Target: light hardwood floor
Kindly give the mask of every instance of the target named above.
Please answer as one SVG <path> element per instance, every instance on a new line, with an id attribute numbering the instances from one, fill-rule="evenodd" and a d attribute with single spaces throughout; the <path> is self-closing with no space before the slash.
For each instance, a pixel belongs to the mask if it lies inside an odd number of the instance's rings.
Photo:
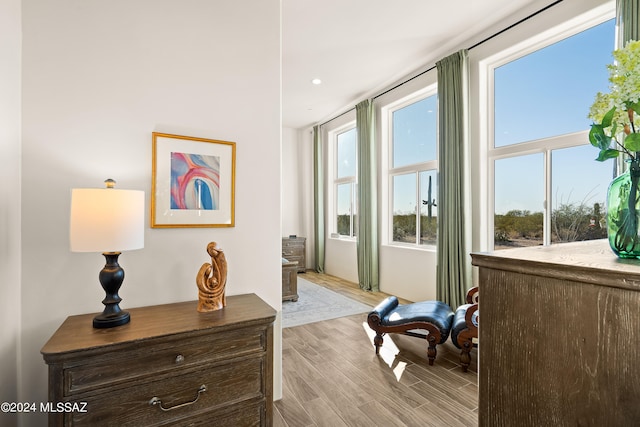
<path id="1" fill-rule="evenodd" d="M 452 345 L 450 340 L 438 347 L 438 353 L 434 366 L 428 366 L 425 340 L 394 334 L 386 335 L 379 356 L 375 355 L 372 332 L 366 324 L 366 313 L 336 319 L 283 329 L 283 399 L 274 403 L 274 427 L 331 426 L 435 426 L 439 427 L 476 426 L 478 394 L 476 359 L 478 353 L 473 349 L 470 371 L 464 374 L 459 367 L 459 350 Z M 301 277 L 366 304 L 375 305 L 388 295 L 382 293 L 364 292 L 355 284 L 327 275 L 308 272 Z"/>

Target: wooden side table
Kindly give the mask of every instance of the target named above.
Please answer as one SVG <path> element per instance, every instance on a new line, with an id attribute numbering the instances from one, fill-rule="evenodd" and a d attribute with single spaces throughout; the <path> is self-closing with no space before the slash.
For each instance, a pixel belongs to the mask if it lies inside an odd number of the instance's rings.
<path id="1" fill-rule="evenodd" d="M 84 411 L 50 412 L 49 426 L 112 426 L 200 425 L 205 426 L 250 425 L 271 426 L 273 417 L 273 323 L 276 311 L 255 295 L 227 296 L 227 306 L 223 309 L 207 313 L 197 313 L 197 301 L 185 302 L 129 309 L 131 320 L 130 324 L 108 329 L 93 329 L 92 323 L 93 314 L 68 317 L 40 351 L 49 367 L 49 402 L 84 403 Z"/>
<path id="2" fill-rule="evenodd" d="M 282 301 L 294 301 L 294 302 L 298 300 L 297 285 L 297 277 L 298 263 L 289 261 L 285 262 L 283 258 L 282 267 Z"/>
<path id="3" fill-rule="evenodd" d="M 302 237 L 282 237 L 282 257 L 290 261 L 298 263 L 298 272 L 303 273 L 306 271 L 306 238 Z"/>

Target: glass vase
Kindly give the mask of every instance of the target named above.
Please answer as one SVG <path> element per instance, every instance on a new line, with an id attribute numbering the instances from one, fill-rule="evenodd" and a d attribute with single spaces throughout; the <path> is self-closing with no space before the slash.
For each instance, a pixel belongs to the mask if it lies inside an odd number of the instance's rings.
<path id="1" fill-rule="evenodd" d="M 640 161 L 635 160 L 630 162 L 629 170 L 613 180 L 609 186 L 607 198 L 607 231 L 610 247 L 619 258 L 640 258 L 640 235 L 639 224 L 640 202 L 638 185 L 640 180 Z"/>

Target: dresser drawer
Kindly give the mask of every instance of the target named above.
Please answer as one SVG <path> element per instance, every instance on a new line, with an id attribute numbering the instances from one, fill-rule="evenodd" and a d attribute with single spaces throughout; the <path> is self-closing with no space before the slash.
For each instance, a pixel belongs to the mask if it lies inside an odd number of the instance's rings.
<path id="1" fill-rule="evenodd" d="M 229 408 L 231 410 L 218 410 L 214 413 L 205 413 L 198 416 L 182 420 L 178 423 L 171 423 L 172 427 L 180 426 L 189 427 L 229 427 L 252 426 L 271 426 L 270 419 L 267 414 L 267 409 L 264 402 L 258 402 L 238 407 L 234 406 Z"/>
<path id="2" fill-rule="evenodd" d="M 82 397 L 82 401 L 87 402 L 86 413 L 65 413 L 64 425 L 83 426 L 105 426 L 180 425 L 199 424 L 188 422 L 188 419 L 196 419 L 209 410 L 211 419 L 215 421 L 217 411 L 231 410 L 244 405 L 265 405 L 265 379 L 263 375 L 264 357 L 251 357 L 242 359 L 237 359 L 217 365 L 205 365 L 195 369 L 178 369 L 175 373 L 160 380 L 135 383 L 119 389 Z M 206 387 L 206 391 L 198 392 L 202 386 Z M 150 402 L 156 401 L 155 405 Z"/>
<path id="3" fill-rule="evenodd" d="M 264 328 L 248 328 L 244 330 L 215 334 L 209 334 L 178 339 L 168 337 L 160 338 L 130 350 L 103 353 L 94 357 L 84 357 L 79 364 L 67 363 L 63 367 L 64 387 L 64 396 L 71 396 L 97 388 L 115 385 L 129 380 L 161 375 L 173 370 L 243 355 L 264 352 L 266 344 Z"/>
<path id="4" fill-rule="evenodd" d="M 297 253 L 301 253 L 305 250 L 305 246 L 303 242 L 295 242 L 287 241 L 283 240 L 282 247 L 283 251 L 293 252 Z"/>
<path id="5" fill-rule="evenodd" d="M 285 255 L 283 250 L 283 254 L 287 261 L 293 262 L 297 262 L 296 270 L 296 272 L 299 268 L 302 261 L 303 263 L 304 259 L 302 256 L 294 255 Z"/>
<path id="6" fill-rule="evenodd" d="M 282 250 L 282 254 L 288 259 L 289 256 L 301 256 L 303 255 L 303 251 L 304 249 L 300 247 L 294 247 L 288 246 L 290 247 L 283 247 Z"/>

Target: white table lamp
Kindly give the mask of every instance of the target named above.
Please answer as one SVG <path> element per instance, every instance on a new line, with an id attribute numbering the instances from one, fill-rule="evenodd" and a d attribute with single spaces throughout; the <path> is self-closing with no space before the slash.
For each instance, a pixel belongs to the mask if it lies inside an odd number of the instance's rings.
<path id="1" fill-rule="evenodd" d="M 102 302 L 105 306 L 104 311 L 93 319 L 93 327 L 98 328 L 109 328 L 125 324 L 130 321 L 129 313 L 120 309 L 119 304 L 122 299 L 117 295 L 124 278 L 124 270 L 118 265 L 118 257 L 122 251 L 144 248 L 144 191 L 115 189 L 115 181 L 107 179 L 105 189 L 72 189 L 70 221 L 70 244 L 72 252 L 102 252 L 106 259 L 106 264 L 99 274 L 99 280 L 106 294 L 105 298 Z"/>

